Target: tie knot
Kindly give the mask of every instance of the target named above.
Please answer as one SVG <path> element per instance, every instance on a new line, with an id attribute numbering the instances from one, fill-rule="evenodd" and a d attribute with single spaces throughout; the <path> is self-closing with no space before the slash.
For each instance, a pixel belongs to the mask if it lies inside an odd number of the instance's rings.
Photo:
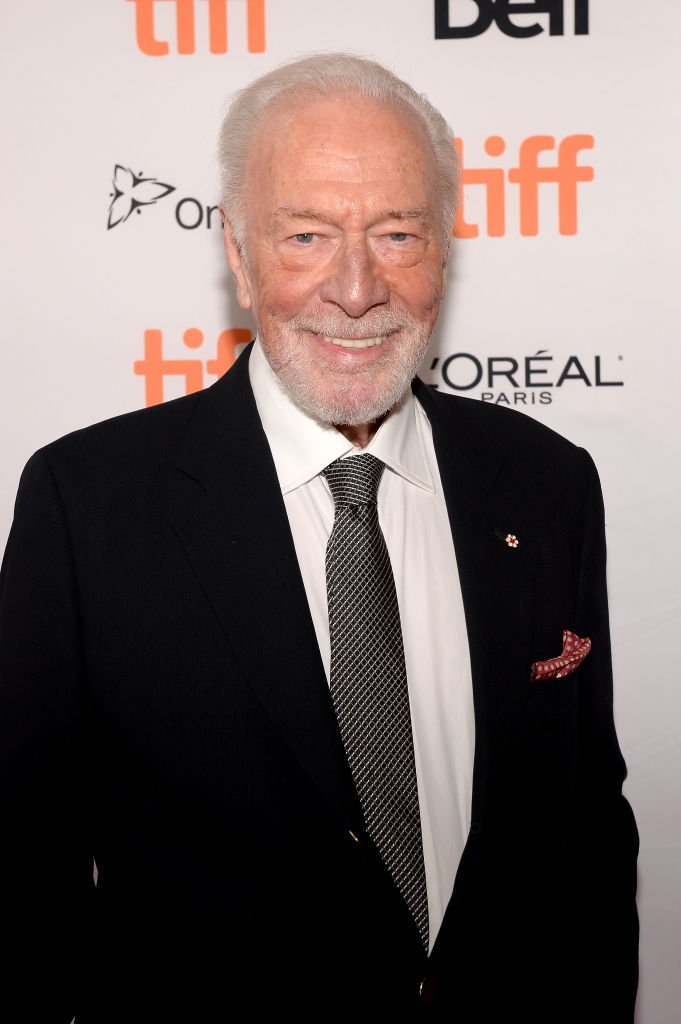
<path id="1" fill-rule="evenodd" d="M 379 484 L 385 467 L 384 463 L 369 453 L 342 459 L 338 459 L 322 470 L 328 482 L 336 506 L 345 505 L 376 503 Z"/>

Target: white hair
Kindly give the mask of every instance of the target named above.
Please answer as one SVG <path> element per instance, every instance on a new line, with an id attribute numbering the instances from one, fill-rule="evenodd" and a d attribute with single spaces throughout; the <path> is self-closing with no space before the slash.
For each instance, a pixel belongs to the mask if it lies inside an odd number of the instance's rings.
<path id="1" fill-rule="evenodd" d="M 444 118 L 426 97 L 377 62 L 346 53 L 318 53 L 287 63 L 257 79 L 235 95 L 221 126 L 218 151 L 220 170 L 220 203 L 238 245 L 243 251 L 245 242 L 245 215 L 244 184 L 250 143 L 265 111 L 273 101 L 282 98 L 316 98 L 348 92 L 413 113 L 431 145 L 439 174 L 439 189 L 443 228 L 443 251 L 445 259 L 448 251 L 457 199 L 459 169 L 452 131 Z"/>

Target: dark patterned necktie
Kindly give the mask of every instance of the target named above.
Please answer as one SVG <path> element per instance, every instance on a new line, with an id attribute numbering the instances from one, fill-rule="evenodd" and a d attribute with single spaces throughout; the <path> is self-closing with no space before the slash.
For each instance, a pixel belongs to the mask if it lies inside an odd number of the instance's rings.
<path id="1" fill-rule="evenodd" d="M 385 541 L 378 521 L 377 492 L 385 464 L 368 453 L 333 462 L 324 471 L 335 502 L 335 518 L 326 553 L 326 569 L 331 650 L 330 690 L 345 750 L 363 810 L 366 828 L 416 922 L 424 947 L 428 949 L 428 908 L 409 702 L 401 627 L 393 574 Z"/>

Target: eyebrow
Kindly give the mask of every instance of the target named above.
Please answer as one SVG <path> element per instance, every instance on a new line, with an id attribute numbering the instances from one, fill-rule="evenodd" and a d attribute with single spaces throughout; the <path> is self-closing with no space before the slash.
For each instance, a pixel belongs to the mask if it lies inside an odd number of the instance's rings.
<path id="1" fill-rule="evenodd" d="M 403 210 L 390 209 L 379 212 L 375 218 L 373 223 L 379 223 L 385 220 L 412 220 L 421 219 L 427 222 L 432 221 L 432 213 L 429 206 L 426 205 Z M 314 220 L 328 223 L 329 217 L 320 211 L 313 209 L 299 209 L 283 205 L 272 213 L 272 220 L 287 219 Z"/>
<path id="2" fill-rule="evenodd" d="M 405 210 L 389 210 L 384 212 L 379 219 L 393 219 L 397 220 L 408 219 L 421 219 L 430 221 L 432 217 L 431 211 L 428 206 L 423 206 Z"/>
<path id="3" fill-rule="evenodd" d="M 323 220 L 324 218 L 321 212 L 310 209 L 298 209 L 286 206 L 277 209 L 272 215 L 272 219 L 290 218 L 297 219 L 306 219 Z"/>

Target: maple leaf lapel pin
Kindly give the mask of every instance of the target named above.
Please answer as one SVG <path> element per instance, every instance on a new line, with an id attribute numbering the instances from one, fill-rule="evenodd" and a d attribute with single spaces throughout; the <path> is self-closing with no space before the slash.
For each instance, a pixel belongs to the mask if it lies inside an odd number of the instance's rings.
<path id="1" fill-rule="evenodd" d="M 580 638 L 569 630 L 563 630 L 563 650 L 559 656 L 543 661 L 534 662 L 531 666 L 530 679 L 535 680 L 562 678 L 574 672 L 586 657 L 591 649 L 591 640 L 587 638 Z"/>
<path id="2" fill-rule="evenodd" d="M 499 539 L 508 547 L 512 549 L 518 548 L 519 544 L 519 537 L 514 533 L 495 528 L 494 532 Z"/>

